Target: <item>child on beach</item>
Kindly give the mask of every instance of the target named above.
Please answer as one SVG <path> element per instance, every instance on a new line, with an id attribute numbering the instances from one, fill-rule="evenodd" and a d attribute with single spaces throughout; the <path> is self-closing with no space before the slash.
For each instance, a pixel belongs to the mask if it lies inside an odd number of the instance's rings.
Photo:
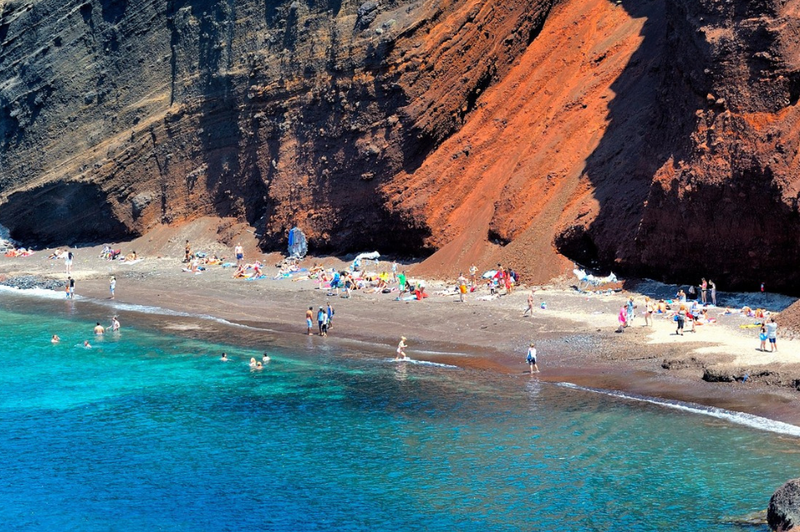
<path id="1" fill-rule="evenodd" d="M 618 315 L 618 320 L 619 326 L 616 332 L 622 333 L 627 325 L 627 307 L 623 304 Z"/>
<path id="2" fill-rule="evenodd" d="M 537 351 L 535 348 L 535 343 L 531 342 L 527 351 L 526 360 L 530 367 L 530 372 L 531 374 L 539 372 L 537 361 Z"/>
<path id="3" fill-rule="evenodd" d="M 407 346 L 408 347 L 405 343 L 406 339 L 407 338 L 403 336 L 401 338 L 397 348 L 396 355 L 396 359 L 400 360 L 408 358 L 404 350 Z"/>
<path id="4" fill-rule="evenodd" d="M 766 328 L 764 323 L 762 323 L 761 326 L 759 336 L 760 343 L 760 347 L 759 350 L 763 352 L 767 351 L 766 350 L 766 346 L 767 336 Z"/>

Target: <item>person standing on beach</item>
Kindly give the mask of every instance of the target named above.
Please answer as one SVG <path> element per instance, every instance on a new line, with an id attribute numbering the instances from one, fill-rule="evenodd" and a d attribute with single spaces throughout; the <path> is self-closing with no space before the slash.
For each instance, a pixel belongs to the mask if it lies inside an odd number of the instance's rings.
<path id="1" fill-rule="evenodd" d="M 476 286 L 476 277 L 478 270 L 478 269 L 473 263 L 469 269 L 470 278 L 471 282 L 471 287 L 473 290 Z"/>
<path id="2" fill-rule="evenodd" d="M 774 318 L 770 318 L 770 321 L 766 325 L 767 336 L 770 343 L 770 352 L 777 351 L 777 347 L 776 343 L 777 333 L 778 324 L 776 323 Z"/>
<path id="3" fill-rule="evenodd" d="M 188 238 L 185 242 L 185 254 L 183 262 L 185 263 L 189 263 L 191 261 L 192 257 L 191 246 L 189 241 Z"/>
<path id="4" fill-rule="evenodd" d="M 110 280 L 110 286 L 109 284 L 110 294 L 111 295 L 110 299 L 115 299 L 115 294 L 116 280 L 115 276 L 112 276 Z"/>
<path id="5" fill-rule="evenodd" d="M 406 337 L 402 336 L 398 345 L 396 352 L 396 360 L 402 360 L 408 358 L 404 350 L 407 346 L 406 342 Z"/>
<path id="6" fill-rule="evenodd" d="M 534 289 L 531 289 L 531 290 L 527 298 L 527 306 L 523 313 L 523 317 L 527 316 L 530 312 L 531 318 L 533 314 L 534 296 Z"/>
<path id="7" fill-rule="evenodd" d="M 630 296 L 626 306 L 626 327 L 631 326 L 635 315 L 635 311 L 634 298 Z"/>
<path id="8" fill-rule="evenodd" d="M 237 262 L 237 267 L 240 267 L 243 263 L 243 248 L 241 244 L 242 243 L 237 243 L 234 250 Z"/>
<path id="9" fill-rule="evenodd" d="M 652 317 L 654 310 L 654 306 L 653 302 L 650 298 L 646 296 L 645 299 L 645 326 L 653 326 L 653 321 Z"/>
<path id="10" fill-rule="evenodd" d="M 760 346 L 759 350 L 763 352 L 767 351 L 766 350 L 766 343 L 768 338 L 765 325 L 766 324 L 762 323 L 760 329 L 759 338 L 760 342 Z"/>
<path id="11" fill-rule="evenodd" d="M 393 282 L 397 282 L 398 278 L 397 269 L 398 271 L 398 265 L 396 261 L 393 261 L 391 268 L 392 276 L 392 280 Z"/>
<path id="12" fill-rule="evenodd" d="M 68 289 L 68 296 L 70 299 L 74 299 L 75 284 L 75 280 L 70 276 L 67 283 Z"/>
<path id="13" fill-rule="evenodd" d="M 65 257 L 65 264 L 66 272 L 69 276 L 70 273 L 71 275 L 74 256 L 72 252 L 71 251 L 67 251 Z"/>
<path id="14" fill-rule="evenodd" d="M 677 327 L 676 331 L 676 335 L 683 335 L 684 324 L 686 316 L 686 306 L 682 303 L 678 312 L 676 315 Z"/>
<path id="15" fill-rule="evenodd" d="M 323 337 L 323 324 L 325 320 L 326 316 L 326 313 L 324 309 L 320 306 L 318 311 L 317 316 L 319 335 Z"/>
<path id="16" fill-rule="evenodd" d="M 309 307 L 306 313 L 307 334 L 312 336 L 313 318 L 313 307 Z"/>
<path id="17" fill-rule="evenodd" d="M 467 279 L 463 275 L 463 273 L 460 273 L 457 282 L 458 285 L 459 299 L 460 302 L 465 302 L 465 296 L 467 292 Z"/>
<path id="18" fill-rule="evenodd" d="M 623 304 L 618 315 L 618 320 L 619 326 L 616 332 L 622 333 L 627 325 L 627 307 Z"/>
<path id="19" fill-rule="evenodd" d="M 535 343 L 531 342 L 527 351 L 526 360 L 530 367 L 530 374 L 539 373 L 539 369 L 537 363 L 537 351 L 535 347 Z"/>
<path id="20" fill-rule="evenodd" d="M 709 286 L 710 288 L 712 305 L 716 306 L 717 305 L 716 298 L 716 284 L 711 280 L 709 280 Z"/>
<path id="21" fill-rule="evenodd" d="M 328 329 L 332 329 L 332 319 L 335 313 L 335 312 L 332 306 L 328 300 L 326 310 L 327 321 L 326 319 Z"/>
<path id="22" fill-rule="evenodd" d="M 701 289 L 701 300 L 703 304 L 707 304 L 707 294 L 708 284 L 705 278 L 702 278 L 700 287 Z"/>

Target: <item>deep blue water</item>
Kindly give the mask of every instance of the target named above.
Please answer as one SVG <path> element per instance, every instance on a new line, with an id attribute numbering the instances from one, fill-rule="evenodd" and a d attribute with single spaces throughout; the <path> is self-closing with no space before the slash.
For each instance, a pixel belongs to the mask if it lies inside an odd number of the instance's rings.
<path id="1" fill-rule="evenodd" d="M 163 327 L 132 327 L 137 314 L 124 314 L 122 333 L 95 340 L 90 333 L 95 321 L 106 321 L 115 310 L 81 301 L 70 303 L 18 297 L 0 292 L 0 518 L 4 530 L 104 531 L 377 530 L 568 530 L 697 531 L 768 530 L 764 527 L 740 527 L 734 520 L 765 507 L 774 489 L 800 472 L 800 440 L 791 429 L 749 418 L 744 421 L 778 431 L 764 430 L 732 422 L 740 417 L 717 412 L 716 417 L 681 408 L 540 382 L 529 377 L 503 376 L 444 367 L 391 362 L 388 355 L 317 349 L 315 342 L 291 350 L 271 348 L 272 361 L 262 372 L 250 371 L 248 359 L 256 355 L 252 330 L 241 344 L 229 330 L 214 335 L 166 334 L 163 326 L 172 319 L 191 325 L 192 318 L 149 317 Z M 228 363 L 218 360 L 223 349 L 231 355 Z M 61 335 L 61 344 L 49 343 L 53 333 Z M 85 338 L 93 343 L 92 350 L 80 347 Z"/>

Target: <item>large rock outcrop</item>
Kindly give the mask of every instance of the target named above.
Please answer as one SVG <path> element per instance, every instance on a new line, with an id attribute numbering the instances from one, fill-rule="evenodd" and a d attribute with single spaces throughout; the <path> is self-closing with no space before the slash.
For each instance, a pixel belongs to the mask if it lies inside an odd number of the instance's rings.
<path id="1" fill-rule="evenodd" d="M 505 74 L 543 25 L 554 0 L 529 0 L 517 2 L 348 1 L 292 2 L 124 0 L 39 1 L 0 4 L 0 68 L 1 189 L 6 200 L 0 218 L 15 237 L 43 242 L 120 237 L 141 232 L 156 223 L 171 223 L 202 214 L 236 215 L 262 227 L 265 246 L 282 241 L 295 223 L 304 228 L 316 249 L 385 246 L 401 251 L 419 251 L 430 229 L 415 219 L 398 217 L 377 189 L 397 172 L 418 166 L 430 150 L 460 127 L 484 89 Z"/>
<path id="2" fill-rule="evenodd" d="M 355 1 L 237 1 L 17 0 L 0 4 L 0 220 L 18 238 L 45 243 L 114 239 L 141 233 L 156 224 L 186 221 L 200 215 L 236 216 L 257 226 L 265 249 L 281 245 L 290 226 L 301 225 L 315 249 L 429 253 L 428 268 L 452 274 L 474 262 L 511 262 L 531 280 L 542 280 L 563 270 L 567 258 L 621 273 L 693 281 L 704 275 L 726 290 L 766 281 L 769 288 L 798 291 L 800 251 L 797 102 L 800 92 L 799 0 L 689 0 Z"/>

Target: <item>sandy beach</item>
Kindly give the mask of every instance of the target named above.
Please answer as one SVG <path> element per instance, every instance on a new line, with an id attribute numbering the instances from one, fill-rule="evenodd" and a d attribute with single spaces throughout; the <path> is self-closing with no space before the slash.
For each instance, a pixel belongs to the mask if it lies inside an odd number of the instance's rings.
<path id="1" fill-rule="evenodd" d="M 462 304 L 453 289 L 456 281 L 425 278 L 429 297 L 422 301 L 397 300 L 398 294 L 354 291 L 349 299 L 333 296 L 300 273 L 288 278 L 275 278 L 281 254 L 265 255 L 256 249 L 254 238 L 245 225 L 231 225 L 222 243 L 214 222 L 202 220 L 179 229 L 164 227 L 133 241 L 111 245 L 126 254 L 135 249 L 142 260 L 131 264 L 99 258 L 102 246 L 71 248 L 75 254 L 73 270 L 79 301 L 101 301 L 109 305 L 138 305 L 218 318 L 271 331 L 272 343 L 288 348 L 297 345 L 329 345 L 349 353 L 377 352 L 392 356 L 400 335 L 407 336 L 409 357 L 506 374 L 513 378 L 561 382 L 724 408 L 800 425 L 800 342 L 778 335 L 778 353 L 759 352 L 758 329 L 749 326 L 755 321 L 738 313 L 723 315 L 723 308 L 711 310 L 718 323 L 698 326 L 696 332 L 677 337 L 672 318 L 656 316 L 652 327 L 645 327 L 642 312 L 645 297 L 671 288 L 650 282 L 626 281 L 624 291 L 586 295 L 574 289 L 575 279 L 566 275 L 547 285 L 535 287 L 533 316 L 522 317 L 530 289 L 523 280 L 512 294 L 492 298 L 482 285 Z M 235 242 L 242 241 L 246 261 L 261 260 L 266 278 L 258 280 L 233 279 L 234 268 L 210 266 L 200 274 L 182 271 L 183 245 L 188 238 L 194 250 L 231 258 Z M 66 280 L 64 260 L 49 259 L 51 248 L 26 257 L 0 257 L 0 282 L 31 274 L 43 279 Z M 327 338 L 306 335 L 305 310 L 324 306 L 329 300 L 336 310 L 333 329 Z M 618 308 L 631 296 L 637 304 L 637 318 L 624 333 L 616 333 Z M 524 358 L 528 343 L 536 340 L 542 373 L 529 377 Z M 341 258 L 308 256 L 299 266 L 306 269 L 317 263 L 327 268 L 344 269 L 350 264 Z M 720 295 L 721 303 L 747 301 L 748 295 Z M 117 278 L 116 298 L 110 302 L 109 281 L 111 274 Z M 414 261 L 400 263 L 400 269 L 414 279 Z M 187 332 L 185 322 L 163 325 L 178 333 Z M 793 300 L 774 295 L 772 304 L 783 308 Z M 381 262 L 376 268 L 388 270 L 392 262 Z M 478 264 L 481 273 L 491 265 Z"/>

